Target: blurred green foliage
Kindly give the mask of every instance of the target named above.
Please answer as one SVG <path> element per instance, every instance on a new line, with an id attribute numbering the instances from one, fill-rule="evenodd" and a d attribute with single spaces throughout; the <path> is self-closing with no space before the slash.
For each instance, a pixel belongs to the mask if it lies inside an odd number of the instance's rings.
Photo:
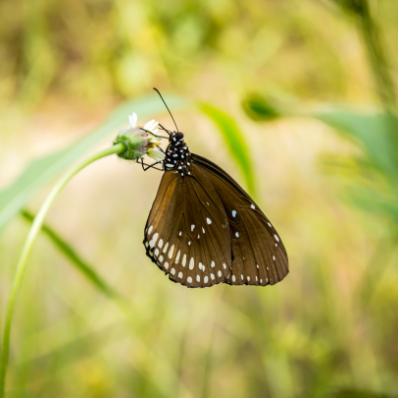
<path id="1" fill-rule="evenodd" d="M 316 1 L 270 0 L 167 1 L 91 0 L 62 2 L 17 0 L 0 3 L 0 116 L 3 160 L 13 153 L 18 164 L 32 157 L 24 150 L 49 127 L 34 121 L 44 114 L 46 122 L 59 119 L 69 128 L 76 125 L 59 109 L 77 110 L 101 121 L 104 112 L 130 97 L 136 98 L 85 140 L 60 152 L 56 144 L 49 150 L 56 154 L 39 160 L 39 169 L 28 168 L 25 180 L 14 180 L 22 201 L 6 195 L 15 206 L 12 215 L 28 203 L 31 209 L 39 208 L 41 191 L 50 180 L 119 125 L 128 114 L 139 109 L 140 117 L 158 113 L 162 103 L 153 102 L 144 110 L 135 102 L 154 87 L 179 93 L 185 104 L 171 104 L 172 110 L 191 105 L 195 98 L 210 104 L 205 112 L 223 130 L 219 138 L 200 116 L 178 115 L 191 149 L 209 155 L 230 173 L 236 161 L 248 188 L 254 187 L 265 211 L 281 232 L 290 256 L 291 274 L 279 285 L 268 289 L 219 287 L 194 292 L 172 284 L 146 259 L 141 242 L 143 226 L 160 176 L 110 161 L 87 177 L 82 174 L 53 209 L 46 232 L 60 231 L 62 248 L 76 266 L 94 264 L 95 273 L 130 302 L 117 307 L 103 295 L 94 280 L 73 271 L 49 239 L 39 240 L 17 307 L 8 384 L 9 397 L 256 397 L 396 397 L 398 389 L 397 244 L 398 195 L 396 180 L 398 162 L 395 93 L 398 29 L 396 22 L 398 5 L 395 1 L 333 0 Z M 18 254 L 27 230 L 15 217 L 0 236 L 0 303 L 3 310 Z M 260 124 L 248 121 L 239 107 L 241 103 L 246 114 Z M 283 105 L 287 93 L 297 100 Z M 358 107 L 330 105 L 326 103 L 350 103 Z"/>
<path id="2" fill-rule="evenodd" d="M 16 181 L 0 193 L 0 229 L 21 210 L 37 191 L 66 168 L 79 159 L 85 152 L 91 148 L 99 141 L 111 133 L 124 122 L 131 109 L 135 109 L 142 117 L 148 117 L 164 111 L 164 107 L 157 97 L 153 95 L 138 100 L 125 103 L 113 112 L 109 116 L 103 123 L 84 139 L 73 144 L 69 147 L 53 154 L 49 154 L 42 158 L 35 160 Z M 166 97 L 170 104 L 177 107 L 183 107 L 186 102 L 182 98 L 172 97 Z"/>

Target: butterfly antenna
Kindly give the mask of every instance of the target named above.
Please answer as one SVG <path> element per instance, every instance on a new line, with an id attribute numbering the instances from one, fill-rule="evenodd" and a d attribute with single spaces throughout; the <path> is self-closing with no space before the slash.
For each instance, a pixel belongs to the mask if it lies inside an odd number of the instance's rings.
<path id="1" fill-rule="evenodd" d="M 171 112 L 162 96 L 158 89 L 154 88 L 153 88 L 159 95 L 164 104 L 170 115 L 178 132 L 179 130 L 175 120 Z"/>

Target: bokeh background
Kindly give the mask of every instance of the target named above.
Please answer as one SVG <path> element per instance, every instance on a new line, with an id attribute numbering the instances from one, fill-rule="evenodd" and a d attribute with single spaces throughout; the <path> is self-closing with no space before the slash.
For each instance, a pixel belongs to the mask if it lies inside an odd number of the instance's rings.
<path id="1" fill-rule="evenodd" d="M 206 101 L 233 116 L 247 144 L 255 182 L 255 198 L 282 236 L 290 258 L 290 275 L 280 284 L 267 288 L 218 286 L 202 290 L 191 290 L 170 282 L 147 257 L 142 243 L 143 229 L 162 174 L 153 170 L 144 173 L 139 165 L 112 157 L 97 162 L 76 176 L 56 201 L 46 221 L 124 300 L 109 298 L 70 262 L 46 234 L 41 234 L 28 264 L 14 319 L 7 388 L 7 397 L 178 397 L 185 398 L 208 397 L 398 397 L 398 271 L 395 251 L 397 231 L 396 168 L 386 171 L 376 160 L 398 156 L 394 138 L 388 140 L 389 155 L 382 145 L 370 145 L 379 155 L 375 158 L 362 143 L 336 131 L 318 118 L 305 116 L 306 110 L 340 104 L 360 107 L 366 116 L 387 108 L 394 113 L 393 82 L 397 80 L 398 4 L 395 0 L 369 1 L 371 15 L 378 28 L 383 51 L 373 59 L 361 10 L 365 0 L 249 0 L 241 3 L 231 0 L 67 0 L 18 0 L 0 3 L 0 190 L 5 190 L 36 159 L 62 149 L 87 135 L 119 104 L 149 94 L 154 86 L 166 94 L 175 94 L 189 101 Z M 173 111 L 192 151 L 214 160 L 244 186 L 246 180 L 218 128 L 194 107 Z M 0 231 L 0 327 L 4 321 L 4 311 L 18 257 L 30 225 L 22 216 L 16 216 Z M 35 214 L 52 184 L 45 184 L 24 208 Z M 109 146 L 117 130 L 92 147 L 92 151 Z M 166 126 L 173 127 L 169 116 L 153 114 Z M 391 84 L 383 94 L 383 72 Z M 263 107 L 259 112 L 253 101 L 260 95 Z M 267 101 L 276 97 L 278 105 Z"/>

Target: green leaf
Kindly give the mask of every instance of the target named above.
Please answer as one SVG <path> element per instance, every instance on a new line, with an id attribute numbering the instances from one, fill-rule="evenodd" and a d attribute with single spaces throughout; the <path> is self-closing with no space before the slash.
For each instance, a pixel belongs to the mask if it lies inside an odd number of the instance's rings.
<path id="1" fill-rule="evenodd" d="M 68 148 L 41 158 L 31 163 L 18 179 L 7 188 L 0 192 L 0 229 L 20 211 L 36 193 L 37 191 L 72 164 L 109 134 L 114 133 L 117 128 L 128 123 L 128 115 L 135 111 L 141 122 L 150 117 L 167 111 L 157 95 L 151 95 L 124 104 L 119 107 L 107 118 L 103 124 L 82 140 L 80 140 Z M 170 108 L 180 108 L 185 107 L 188 101 L 180 97 L 170 96 L 166 96 L 165 98 Z M 111 144 L 113 137 L 110 137 Z"/>
<path id="2" fill-rule="evenodd" d="M 332 107 L 323 110 L 311 112 L 309 114 L 336 129 L 345 133 L 352 138 L 360 142 L 363 148 L 377 167 L 389 173 L 396 173 L 398 170 L 398 119 L 390 114 L 371 112 L 373 113 L 360 113 L 348 109 L 336 107 Z"/>
<path id="3" fill-rule="evenodd" d="M 366 112 L 362 112 L 344 107 L 340 106 L 330 106 L 319 109 L 311 110 L 302 110 L 298 101 L 290 98 L 287 98 L 281 102 L 260 94 L 251 94 L 243 103 L 243 107 L 248 116 L 256 121 L 268 121 L 277 117 L 290 116 L 297 116 L 312 117 L 317 119 L 345 134 L 359 143 L 368 155 L 374 166 L 386 172 L 394 174 L 398 172 L 398 118 L 392 114 L 373 110 Z"/>
<path id="4" fill-rule="evenodd" d="M 120 295 L 103 280 L 90 265 L 85 262 L 79 254 L 62 238 L 51 228 L 44 223 L 41 229 L 50 239 L 55 245 L 71 262 L 97 289 L 110 298 L 121 297 Z M 26 210 L 22 210 L 21 214 L 30 224 L 33 223 L 35 216 Z"/>
<path id="5" fill-rule="evenodd" d="M 280 111 L 275 104 L 271 99 L 259 94 L 252 94 L 245 98 L 242 104 L 243 108 L 246 113 L 252 120 L 257 121 L 269 121 L 274 120 L 282 116 Z"/>
<path id="6" fill-rule="evenodd" d="M 253 171 L 249 155 L 248 147 L 245 140 L 244 136 L 239 128 L 233 118 L 217 108 L 207 103 L 199 103 L 199 109 L 215 123 L 222 134 L 225 141 L 226 142 L 231 153 L 241 170 L 245 179 L 249 191 L 253 196 L 255 193 Z"/>

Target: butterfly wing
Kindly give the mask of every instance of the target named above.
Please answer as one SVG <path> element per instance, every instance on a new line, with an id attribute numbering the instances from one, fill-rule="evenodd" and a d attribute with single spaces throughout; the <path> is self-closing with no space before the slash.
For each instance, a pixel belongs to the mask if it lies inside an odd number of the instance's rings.
<path id="1" fill-rule="evenodd" d="M 214 163 L 196 154 L 192 154 L 192 162 L 196 167 L 193 173 L 195 176 L 196 168 L 201 169 L 219 197 L 226 212 L 231 233 L 233 258 L 232 267 L 232 272 L 227 278 L 226 283 L 234 285 L 261 285 L 274 284 L 282 280 L 289 273 L 287 252 L 275 228 L 251 198 L 227 173 Z"/>
<path id="2" fill-rule="evenodd" d="M 177 173 L 170 171 L 165 172 L 146 224 L 144 242 L 147 254 L 169 277 L 173 281 L 189 287 L 208 287 L 225 281 L 231 271 L 232 255 L 229 224 L 223 204 L 213 187 L 204 175 L 203 171 L 198 170 L 196 177 L 182 177 Z"/>

